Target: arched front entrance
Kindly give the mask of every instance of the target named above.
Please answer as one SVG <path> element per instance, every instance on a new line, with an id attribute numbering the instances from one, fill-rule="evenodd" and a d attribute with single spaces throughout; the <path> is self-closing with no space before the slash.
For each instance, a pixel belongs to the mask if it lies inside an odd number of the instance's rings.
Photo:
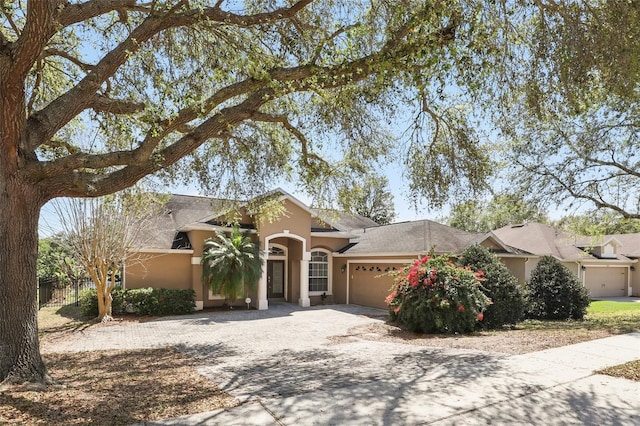
<path id="1" fill-rule="evenodd" d="M 306 307 L 310 306 L 309 291 L 309 265 L 310 255 L 307 251 L 307 239 L 298 235 L 284 232 L 267 236 L 263 243 L 266 253 L 262 276 L 258 284 L 258 310 L 268 310 L 269 300 L 285 300 Z"/>

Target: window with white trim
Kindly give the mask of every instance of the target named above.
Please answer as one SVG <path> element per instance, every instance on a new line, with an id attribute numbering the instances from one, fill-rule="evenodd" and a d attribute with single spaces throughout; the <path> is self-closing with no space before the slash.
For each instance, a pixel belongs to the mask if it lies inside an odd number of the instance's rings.
<path id="1" fill-rule="evenodd" d="M 330 257 L 328 251 L 317 249 L 311 252 L 311 258 L 309 262 L 309 290 L 310 294 L 330 293 Z"/>

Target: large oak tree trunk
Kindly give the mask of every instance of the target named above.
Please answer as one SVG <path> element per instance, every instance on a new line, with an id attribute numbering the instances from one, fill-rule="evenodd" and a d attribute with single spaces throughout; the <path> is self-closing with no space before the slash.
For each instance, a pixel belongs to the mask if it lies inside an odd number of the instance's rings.
<path id="1" fill-rule="evenodd" d="M 0 175 L 0 382 L 9 383 L 21 383 L 25 382 L 48 383 L 50 379 L 40 354 L 37 324 L 37 261 L 38 239 L 38 219 L 42 202 L 36 194 L 32 185 L 21 181 L 15 176 L 7 178 Z"/>

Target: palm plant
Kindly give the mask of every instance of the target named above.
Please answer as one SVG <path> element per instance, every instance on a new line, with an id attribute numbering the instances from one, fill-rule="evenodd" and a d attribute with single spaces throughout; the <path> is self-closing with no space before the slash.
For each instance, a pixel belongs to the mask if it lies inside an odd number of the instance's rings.
<path id="1" fill-rule="evenodd" d="M 245 297 L 249 290 L 255 291 L 257 283 L 262 274 L 262 268 L 261 249 L 252 241 L 248 232 L 241 232 L 238 226 L 234 226 L 229 236 L 218 230 L 215 237 L 205 240 L 203 254 L 201 262 L 203 266 L 203 282 L 207 284 L 215 294 L 220 294 L 228 300 L 234 301 L 240 297 Z"/>

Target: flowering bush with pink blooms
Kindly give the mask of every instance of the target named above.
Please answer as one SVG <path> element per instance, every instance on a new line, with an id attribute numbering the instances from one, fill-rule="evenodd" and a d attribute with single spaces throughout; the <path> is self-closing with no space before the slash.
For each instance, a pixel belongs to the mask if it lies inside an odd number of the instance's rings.
<path id="1" fill-rule="evenodd" d="M 463 268 L 455 265 L 445 256 L 430 257 L 425 256 L 397 273 L 390 294 L 386 299 L 391 319 L 405 325 L 409 330 L 426 333 L 463 333 L 473 331 L 478 323 L 483 320 L 483 312 L 491 302 L 481 290 L 482 271 L 473 272 L 468 268 Z"/>

